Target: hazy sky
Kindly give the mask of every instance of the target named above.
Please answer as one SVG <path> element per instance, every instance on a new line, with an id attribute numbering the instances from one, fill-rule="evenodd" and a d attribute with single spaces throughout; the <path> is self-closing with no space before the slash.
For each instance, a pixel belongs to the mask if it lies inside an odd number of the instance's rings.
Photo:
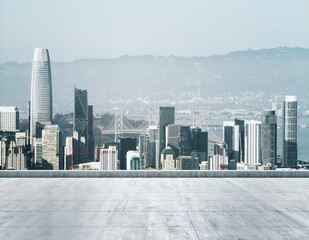
<path id="1" fill-rule="evenodd" d="M 207 56 L 215 54 L 222 54 L 237 50 L 269 48 L 280 46 L 303 47 L 309 48 L 309 0 L 190 0 L 184 1 L 174 0 L 51 0 L 0 0 L 1 39 L 0 46 L 0 62 L 13 61 L 21 62 L 32 61 L 34 47 L 45 47 L 49 49 L 52 61 L 70 61 L 82 58 L 111 58 L 126 54 L 133 55 L 153 54 L 166 56 L 170 55 L 185 56 Z"/>

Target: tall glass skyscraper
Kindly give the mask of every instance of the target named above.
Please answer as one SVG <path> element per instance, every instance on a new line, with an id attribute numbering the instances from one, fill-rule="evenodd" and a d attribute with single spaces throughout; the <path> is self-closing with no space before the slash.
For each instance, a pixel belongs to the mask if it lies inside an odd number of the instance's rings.
<path id="1" fill-rule="evenodd" d="M 93 124 L 93 105 L 88 105 L 88 143 L 87 141 L 88 149 L 88 153 L 94 153 L 94 145 Z M 89 157 L 91 161 L 93 161 L 94 155 L 90 154 Z"/>
<path id="2" fill-rule="evenodd" d="M 239 148 L 240 162 L 244 162 L 245 160 L 245 148 L 244 144 L 245 136 L 245 129 L 244 120 L 235 119 L 235 121 L 234 119 L 235 125 L 239 126 Z"/>
<path id="3" fill-rule="evenodd" d="M 78 89 L 74 87 L 74 102 L 73 123 L 73 131 L 75 131 L 79 132 L 80 136 L 85 137 L 87 143 L 88 137 L 88 97 L 87 90 Z"/>
<path id="4" fill-rule="evenodd" d="M 239 125 L 236 125 L 234 121 L 227 121 L 223 122 L 223 139 L 225 143 L 226 143 L 228 147 L 226 150 L 229 162 L 232 160 L 235 160 L 236 162 L 240 162 L 240 136 Z"/>
<path id="5" fill-rule="evenodd" d="M 175 124 L 175 107 L 160 107 L 159 110 L 159 130 L 160 148 L 160 155 L 162 151 L 166 146 L 166 126 L 169 124 Z"/>
<path id="6" fill-rule="evenodd" d="M 262 122 L 262 161 L 263 165 L 271 164 L 272 166 L 276 164 L 277 160 L 277 117 L 275 113 L 275 110 L 272 110 L 268 111 L 263 111 Z"/>
<path id="7" fill-rule="evenodd" d="M 33 64 L 32 69 L 31 92 L 31 102 L 30 123 L 31 121 L 30 130 L 30 136 L 35 138 L 36 134 L 36 122 L 47 123 L 52 123 L 52 85 L 51 74 L 50 61 L 48 49 L 44 48 L 36 48 L 34 54 Z"/>
<path id="8" fill-rule="evenodd" d="M 292 168 L 296 168 L 297 166 L 297 97 L 295 96 L 286 96 L 285 100 L 283 103 L 283 159 L 284 167 Z"/>

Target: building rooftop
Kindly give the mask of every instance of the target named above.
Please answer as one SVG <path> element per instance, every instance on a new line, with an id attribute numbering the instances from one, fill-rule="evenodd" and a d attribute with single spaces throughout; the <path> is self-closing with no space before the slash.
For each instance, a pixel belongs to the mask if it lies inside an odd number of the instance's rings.
<path id="1" fill-rule="evenodd" d="M 0 178 L 0 239 L 118 239 L 251 239 L 309 239 L 309 234 L 309 190 L 309 178 Z"/>
<path id="2" fill-rule="evenodd" d="M 286 102 L 292 101 L 291 102 L 297 101 L 297 96 L 286 96 L 285 99 Z"/>
<path id="3" fill-rule="evenodd" d="M 0 112 L 14 112 L 18 111 L 18 107 L 14 106 L 0 106 Z"/>

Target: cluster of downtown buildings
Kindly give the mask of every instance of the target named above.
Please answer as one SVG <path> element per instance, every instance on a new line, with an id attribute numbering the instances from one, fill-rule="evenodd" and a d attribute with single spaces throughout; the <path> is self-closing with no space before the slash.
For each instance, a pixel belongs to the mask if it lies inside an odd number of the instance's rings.
<path id="1" fill-rule="evenodd" d="M 150 122 L 146 134 L 140 134 L 137 138 L 129 137 L 121 137 L 113 142 L 106 143 L 96 147 L 94 146 L 93 125 L 93 106 L 88 105 L 88 99 L 87 90 L 74 88 L 73 134 L 63 141 L 60 127 L 52 123 L 52 87 L 50 62 L 48 50 L 43 48 L 35 49 L 32 71 L 31 90 L 31 99 L 29 106 L 28 128 L 26 132 L 19 132 L 19 112 L 17 107 L 0 107 L 0 169 L 13 169 L 17 170 L 34 169 L 68 170 L 76 168 L 106 170 L 137 170 L 146 169 L 169 170 L 257 170 L 276 169 L 280 161 L 280 167 L 291 168 L 297 168 L 297 96 L 286 96 L 283 105 L 283 151 L 282 158 L 278 163 L 277 148 L 277 116 L 274 110 L 263 111 L 262 121 L 236 119 L 233 121 L 223 122 L 223 140 L 211 139 L 206 131 L 199 127 L 175 125 L 175 107 L 158 107 L 158 121 Z M 208 143 L 214 143 L 214 148 L 209 150 Z"/>
<path id="2" fill-rule="evenodd" d="M 52 123 L 52 86 L 50 62 L 48 49 L 43 48 L 35 48 L 32 70 L 31 89 L 31 100 L 29 103 L 28 122 L 27 131 L 23 132 L 19 131 L 19 112 L 17 107 L 0 107 L 0 169 L 13 169 L 17 170 L 32 169 L 48 169 L 53 170 L 72 169 L 73 164 L 85 161 L 93 161 L 94 155 L 93 124 L 93 106 L 88 105 L 88 100 L 87 91 L 74 88 L 75 103 L 73 121 L 73 132 L 71 137 L 67 137 L 63 143 L 62 132 L 58 125 Z"/>

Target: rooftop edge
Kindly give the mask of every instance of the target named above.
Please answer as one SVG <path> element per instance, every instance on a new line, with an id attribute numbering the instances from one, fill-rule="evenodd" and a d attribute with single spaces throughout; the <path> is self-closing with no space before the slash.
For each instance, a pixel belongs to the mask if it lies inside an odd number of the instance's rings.
<path id="1" fill-rule="evenodd" d="M 51 170 L 0 170 L 0 178 L 309 178 L 309 171 L 292 170 L 276 171 L 218 171 L 200 170 L 198 171 L 194 170 L 174 171 L 162 171 L 164 170 L 156 171 L 146 170 L 128 171 L 124 170 L 110 171 L 102 171 L 88 170 L 84 171 L 78 170 L 71 171 L 59 170 L 61 171 Z"/>

